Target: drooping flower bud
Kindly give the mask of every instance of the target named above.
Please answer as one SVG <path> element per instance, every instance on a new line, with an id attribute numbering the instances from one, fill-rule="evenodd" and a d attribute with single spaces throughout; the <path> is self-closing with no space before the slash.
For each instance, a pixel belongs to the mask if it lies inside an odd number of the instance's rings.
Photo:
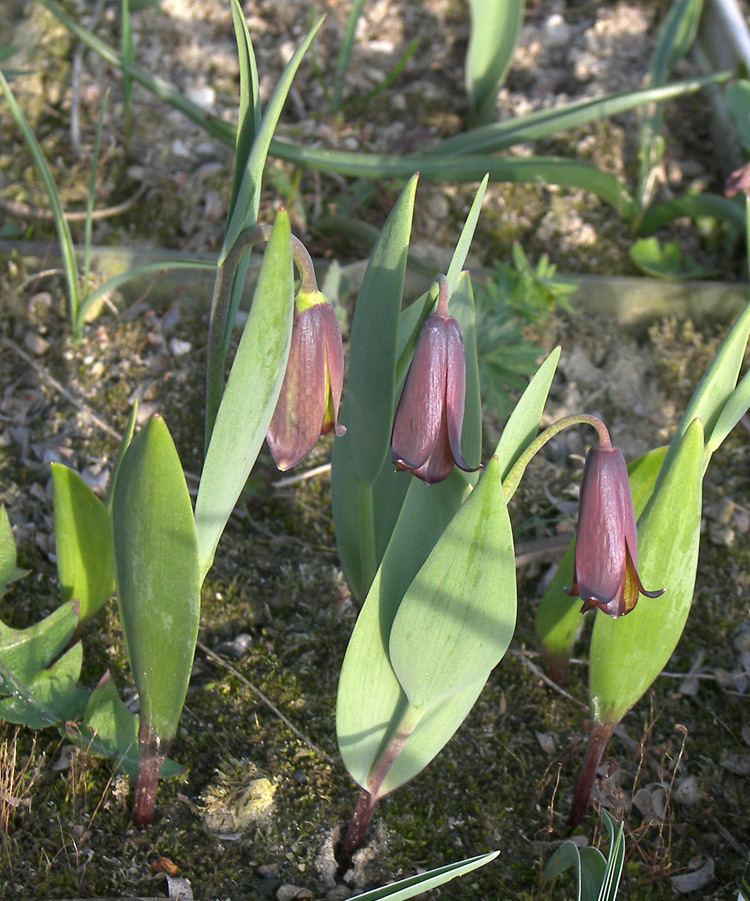
<path id="1" fill-rule="evenodd" d="M 460 446 L 464 412 L 466 375 L 463 339 L 458 321 L 447 313 L 448 296 L 446 278 L 438 276 L 439 294 L 437 311 L 426 319 L 418 338 L 395 417 L 391 442 L 391 458 L 398 468 L 407 469 L 427 483 L 439 482 L 447 477 L 455 465 L 465 471 L 475 471 L 481 467 L 471 467 L 464 458 Z"/>
<path id="2" fill-rule="evenodd" d="M 573 580 L 573 586 L 565 592 L 573 596 L 578 595 L 584 602 L 581 612 L 597 607 L 614 618 L 628 613 L 634 608 L 640 593 L 652 598 L 660 596 L 665 590 L 648 591 L 643 588 L 637 572 L 637 534 L 635 517 L 626 464 L 621 452 L 605 441 L 599 447 L 593 448 L 587 454 L 581 483 Z"/>
<path id="3" fill-rule="evenodd" d="M 278 468 L 283 471 L 295 465 L 311 452 L 319 437 L 333 429 L 338 437 L 347 430 L 337 421 L 343 384 L 343 350 L 336 312 L 321 292 L 299 292 L 296 298 L 289 356 L 280 395 L 267 434 L 269 448 Z"/>

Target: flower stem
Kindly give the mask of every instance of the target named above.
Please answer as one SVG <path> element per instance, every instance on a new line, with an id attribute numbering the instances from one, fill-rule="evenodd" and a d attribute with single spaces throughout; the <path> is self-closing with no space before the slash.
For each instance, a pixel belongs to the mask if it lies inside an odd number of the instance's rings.
<path id="1" fill-rule="evenodd" d="M 389 771 L 398 758 L 405 745 L 421 718 L 422 713 L 407 703 L 385 747 L 375 762 L 366 780 L 368 787 L 361 789 L 352 818 L 337 853 L 340 871 L 344 871 L 348 866 L 354 853 L 363 843 L 375 805 L 382 796 L 380 790 Z"/>
<path id="2" fill-rule="evenodd" d="M 609 433 L 603 421 L 597 415 L 586 413 L 579 413 L 565 417 L 552 424 L 533 440 L 515 462 L 504 480 L 503 488 L 506 504 L 510 501 L 522 478 L 526 468 L 531 460 L 542 448 L 549 441 L 565 428 L 580 424 L 588 424 L 597 430 L 600 447 L 606 449 L 611 447 L 611 443 Z"/>
<path id="3" fill-rule="evenodd" d="M 593 722 L 586 751 L 577 784 L 573 802 L 569 816 L 568 825 L 572 828 L 580 824 L 587 808 L 597 769 L 608 741 L 612 734 L 616 724 L 612 722 L 599 723 Z"/>
<path id="4" fill-rule="evenodd" d="M 249 249 L 256 244 L 269 241 L 272 226 L 264 225 L 255 225 L 240 234 L 222 264 L 218 266 L 211 305 L 207 345 L 207 372 L 205 440 L 204 453 L 207 451 L 224 388 L 224 370 L 231 332 L 231 311 L 234 282 L 238 267 Z M 291 236 L 292 255 L 300 277 L 299 292 L 314 293 L 318 290 L 313 262 L 303 243 L 297 237 Z"/>
<path id="5" fill-rule="evenodd" d="M 151 822 L 155 807 L 159 773 L 163 762 L 166 756 L 166 748 L 159 738 L 142 726 L 139 731 L 138 744 L 138 756 L 134 798 L 132 810 L 132 822 L 138 828 L 146 828 Z"/>

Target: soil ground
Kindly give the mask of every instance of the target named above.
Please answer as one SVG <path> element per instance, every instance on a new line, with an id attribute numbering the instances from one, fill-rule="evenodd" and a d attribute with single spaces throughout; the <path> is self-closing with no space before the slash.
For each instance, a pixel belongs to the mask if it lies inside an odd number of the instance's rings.
<path id="1" fill-rule="evenodd" d="M 542 899 L 562 896 L 540 875 L 552 841 L 561 840 L 587 733 L 585 659 L 573 665 L 565 696 L 543 682 L 533 628 L 533 611 L 556 562 L 543 548 L 571 531 L 585 439 L 569 432 L 536 460 L 511 510 L 520 548 L 529 552 L 519 570 L 519 625 L 512 646 L 457 736 L 421 775 L 378 805 L 369 840 L 344 879 L 337 878 L 333 849 L 357 796 L 337 754 L 333 716 L 338 671 L 356 614 L 338 566 L 325 474 L 282 488 L 269 458 L 262 455 L 252 489 L 232 517 L 204 592 L 199 652 L 174 755 L 186 768 L 183 777 L 161 784 L 156 821 L 145 833 L 129 826 L 130 785 L 103 761 L 69 747 L 57 734 L 0 727 L 0 896 L 23 899 L 165 896 L 171 872 L 188 880 L 197 899 L 336 898 L 491 848 L 502 849 L 496 863 L 440 890 L 442 898 Z M 625 731 L 607 749 L 600 801 L 626 822 L 628 854 L 620 898 L 667 898 L 676 890 L 670 877 L 692 875 L 691 899 L 735 899 L 750 840 L 747 813 L 750 730 L 750 496 L 747 427 L 743 422 L 718 453 L 705 481 L 703 537 L 694 609 L 668 670 L 624 720 Z M 88 327 L 81 346 L 71 344 L 60 280 L 40 277 L 14 258 L 0 269 L 0 501 L 8 508 L 22 567 L 31 571 L 0 602 L 0 619 L 19 629 L 38 620 L 57 605 L 49 461 L 65 461 L 102 491 L 132 402 L 165 415 L 187 472 L 200 472 L 206 299 L 182 296 L 166 307 L 125 295 Z M 15 83 L 70 209 L 84 204 L 90 143 L 103 88 L 112 85 L 96 206 L 128 205 L 122 216 L 97 220 L 96 243 L 213 251 L 220 244 L 232 164 L 226 149 L 137 89 L 132 137 L 124 140 L 119 79 L 87 53 L 80 86 L 81 153 L 71 138 L 71 41 L 36 4 L 11 1 L 12 40 L 33 72 Z M 368 3 L 344 96 L 368 90 L 389 70 L 414 34 L 421 46 L 393 88 L 368 103 L 330 114 L 323 88 L 340 40 L 347 4 L 332 2 L 316 53 L 323 80 L 302 71 L 281 134 L 331 147 L 414 150 L 465 127 L 461 63 L 468 32 L 463 4 Z M 557 310 L 534 336 L 548 349 L 561 342 L 564 349 L 547 416 L 593 408 L 604 416 L 628 460 L 667 440 L 726 327 L 659 321 L 640 342 L 597 318 Z M 640 83 L 665 4 L 568 4 L 530 3 L 520 49 L 499 104 L 501 116 L 582 91 L 614 90 Z M 507 258 L 516 239 L 534 261 L 544 252 L 571 272 L 631 273 L 629 228 L 591 194 L 498 184 L 490 191 L 474 250 L 475 263 Z M 145 9 L 134 16 L 138 60 L 226 118 L 234 115 L 236 71 L 230 13 L 224 4 L 162 1 L 161 12 Z M 348 181 L 275 162 L 269 165 L 263 204 L 267 218 L 284 201 L 315 254 L 340 259 L 357 252 L 350 242 L 315 231 L 324 213 L 351 214 L 380 225 L 399 186 Z M 695 101 L 667 113 L 667 155 L 658 196 L 723 182 Z M 44 203 L 25 148 L 2 109 L 2 197 L 14 209 L 1 220 L 8 236 L 52 240 L 51 226 L 33 212 Z M 423 258 L 444 266 L 475 186 L 420 186 L 414 244 Z M 247 7 L 265 97 L 312 12 L 305 4 L 261 2 Z M 633 116 L 621 118 L 533 149 L 595 159 L 625 179 L 633 169 Z M 133 691 L 113 602 L 86 632 L 83 681 L 92 687 L 108 668 L 126 698 Z M 679 222 L 674 228 L 693 251 L 738 277 L 743 261 L 721 236 Z M 575 52 L 543 43 L 544 29 L 556 12 L 571 29 Z M 104 6 L 97 33 L 117 45 L 116 9 Z M 583 825 L 585 838 L 599 844 L 600 821 L 595 806 Z M 308 465 L 327 461 L 331 444 L 323 440 Z M 501 424 L 487 418 L 488 445 Z"/>

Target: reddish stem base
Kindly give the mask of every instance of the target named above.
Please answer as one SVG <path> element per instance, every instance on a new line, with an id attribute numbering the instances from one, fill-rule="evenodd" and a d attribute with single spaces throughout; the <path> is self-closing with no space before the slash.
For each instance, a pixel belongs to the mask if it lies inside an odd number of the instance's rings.
<path id="1" fill-rule="evenodd" d="M 342 875 L 351 863 L 353 855 L 363 843 L 377 799 L 367 790 L 362 789 L 358 797 L 352 818 L 336 855 L 339 865 L 339 871 Z"/>
<path id="2" fill-rule="evenodd" d="M 158 779 L 161 766 L 166 756 L 166 749 L 158 738 L 149 734 L 143 735 L 139 734 L 138 758 L 134 798 L 132 810 L 132 822 L 138 828 L 146 828 L 150 823 L 153 817 L 158 784 Z"/>
<path id="3" fill-rule="evenodd" d="M 583 818 L 587 808 L 597 769 L 608 741 L 615 727 L 616 723 L 599 723 L 593 722 L 587 747 L 579 777 L 571 810 L 567 824 L 572 828 L 580 824 Z"/>

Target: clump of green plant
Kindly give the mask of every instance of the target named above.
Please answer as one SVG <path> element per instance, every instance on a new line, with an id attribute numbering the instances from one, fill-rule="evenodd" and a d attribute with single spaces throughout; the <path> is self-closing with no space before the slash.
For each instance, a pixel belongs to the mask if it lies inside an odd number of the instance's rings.
<path id="1" fill-rule="evenodd" d="M 541 323 L 556 306 L 564 310 L 569 308 L 568 297 L 577 289 L 576 281 L 559 275 L 545 254 L 534 268 L 517 242 L 513 247 L 511 264 L 496 260 L 489 278 L 478 282 L 475 299 L 477 324 L 477 357 L 482 398 L 487 408 L 503 418 L 507 416 L 512 406 L 511 393 L 521 392 L 535 369 L 544 349 L 535 341 L 524 335 L 524 327 Z"/>

